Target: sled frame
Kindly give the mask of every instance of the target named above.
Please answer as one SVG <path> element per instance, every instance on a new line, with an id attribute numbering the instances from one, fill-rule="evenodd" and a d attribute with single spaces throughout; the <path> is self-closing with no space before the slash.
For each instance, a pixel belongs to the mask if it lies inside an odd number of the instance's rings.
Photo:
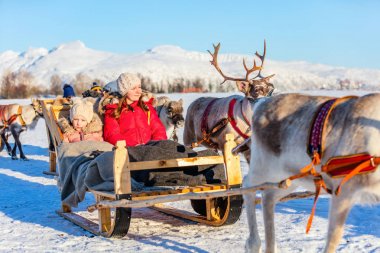
<path id="1" fill-rule="evenodd" d="M 184 195 L 189 192 L 207 192 L 209 193 L 239 187 L 241 187 L 242 181 L 239 156 L 233 156 L 231 152 L 232 148 L 236 145 L 233 139 L 233 135 L 227 135 L 224 156 L 212 156 L 150 161 L 136 162 L 130 162 L 129 159 L 125 141 L 118 141 L 115 147 L 114 158 L 114 192 L 93 191 L 89 191 L 95 195 L 96 203 L 106 200 L 111 201 L 115 201 L 123 199 L 132 200 L 146 200 L 173 195 Z M 148 170 L 170 168 L 177 168 L 186 169 L 186 167 L 201 165 L 213 165 L 216 164 L 224 164 L 227 178 L 227 184 L 208 184 L 191 187 L 182 187 L 178 189 L 168 189 L 149 191 L 133 192 L 131 186 L 131 172 L 139 170 Z M 58 214 L 94 234 L 106 237 L 122 237 L 126 235 L 128 231 L 131 218 L 132 208 L 119 207 L 113 208 L 102 208 L 98 209 L 98 223 L 92 221 L 78 214 L 72 212 L 70 207 L 63 205 L 61 210 L 57 211 Z M 206 214 L 202 215 L 183 210 L 168 207 L 163 204 L 152 205 L 151 207 L 156 210 L 177 217 L 212 226 L 220 226 L 235 223 L 240 216 L 242 207 L 242 195 L 225 197 L 226 205 L 221 208 L 216 203 L 216 198 L 205 198 L 206 206 Z"/>

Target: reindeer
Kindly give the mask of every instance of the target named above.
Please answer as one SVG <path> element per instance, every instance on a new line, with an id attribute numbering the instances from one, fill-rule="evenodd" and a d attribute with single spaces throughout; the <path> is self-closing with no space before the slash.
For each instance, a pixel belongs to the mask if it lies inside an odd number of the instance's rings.
<path id="1" fill-rule="evenodd" d="M 321 190 L 332 193 L 330 203 L 328 232 L 324 252 L 335 252 L 343 233 L 345 220 L 353 204 L 371 204 L 380 202 L 380 170 L 378 170 L 380 162 L 380 94 L 371 94 L 361 97 L 348 97 L 335 100 L 330 97 L 295 94 L 284 94 L 264 99 L 254 105 L 252 121 L 251 150 L 250 170 L 244 180 L 244 186 L 248 187 L 266 182 L 277 182 L 286 178 L 293 180 L 292 186 L 285 190 L 281 189 L 263 190 L 262 195 L 263 211 L 265 230 L 265 252 L 275 252 L 274 208 L 277 201 L 300 186 L 307 189 L 316 191 L 315 203 Z M 245 195 L 249 228 L 249 236 L 246 242 L 246 252 L 261 252 L 261 244 L 258 232 L 256 217 L 255 191 Z M 310 227 L 315 208 L 314 204 L 307 228 L 307 232 Z"/>
<path id="2" fill-rule="evenodd" d="M 190 104 L 188 108 L 185 122 L 184 135 L 184 144 L 187 145 L 197 146 L 201 144 L 208 147 L 221 150 L 225 142 L 224 138 L 225 134 L 231 132 L 235 133 L 235 143 L 240 144 L 251 135 L 250 122 L 252 115 L 252 105 L 258 101 L 262 97 L 270 96 L 274 89 L 273 85 L 268 80 L 275 75 L 264 77 L 261 74 L 266 53 L 266 44 L 264 40 L 264 51 L 261 56 L 257 51 L 255 54 L 261 61 L 261 65 L 257 67 L 255 59 L 253 68 L 248 68 L 244 59 L 243 64 L 246 71 L 245 78 L 235 78 L 225 75 L 219 67 L 217 59 L 220 46 L 220 42 L 217 46 L 213 45 L 214 49 L 214 53 L 209 52 L 212 57 L 211 63 L 221 75 L 224 79 L 222 84 L 228 80 L 235 81 L 238 89 L 245 97 L 236 95 L 223 98 L 203 97 L 199 98 Z M 245 147 L 244 155 L 249 162 L 249 150 Z M 252 78 L 248 77 L 257 70 L 257 75 Z"/>
<path id="3" fill-rule="evenodd" d="M 37 100 L 33 99 L 31 105 L 8 104 L 10 105 L 0 105 L 0 133 L 2 141 L 0 147 L 0 151 L 6 146 L 8 153 L 12 158 L 14 160 L 18 159 L 16 153 L 18 147 L 20 154 L 20 158 L 23 160 L 28 160 L 23 151 L 21 143 L 19 137 L 22 132 L 28 129 L 34 129 L 40 117 L 43 117 L 42 113 L 42 109 L 40 105 Z M 13 150 L 7 141 L 6 132 L 9 130 L 15 141 Z"/>
<path id="4" fill-rule="evenodd" d="M 156 98 L 155 108 L 157 112 L 158 116 L 164 125 L 166 130 L 167 138 L 178 142 L 178 138 L 176 130 L 184 125 L 183 108 L 183 102 L 182 98 L 177 101 L 173 101 L 169 98 L 165 96 L 161 96 Z"/>

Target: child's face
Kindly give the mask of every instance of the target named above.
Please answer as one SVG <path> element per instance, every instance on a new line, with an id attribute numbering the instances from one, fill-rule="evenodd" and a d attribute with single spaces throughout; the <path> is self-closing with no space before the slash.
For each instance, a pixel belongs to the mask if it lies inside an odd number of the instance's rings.
<path id="1" fill-rule="evenodd" d="M 86 118 L 80 115 L 76 115 L 73 119 L 72 123 L 75 130 L 80 131 L 85 127 L 86 127 L 87 123 L 86 119 L 84 119 Z"/>
<path id="2" fill-rule="evenodd" d="M 127 95 L 127 101 L 128 103 L 132 103 L 139 100 L 139 99 L 142 94 L 142 92 L 141 85 L 137 85 L 135 86 L 127 92 L 126 97 Z"/>

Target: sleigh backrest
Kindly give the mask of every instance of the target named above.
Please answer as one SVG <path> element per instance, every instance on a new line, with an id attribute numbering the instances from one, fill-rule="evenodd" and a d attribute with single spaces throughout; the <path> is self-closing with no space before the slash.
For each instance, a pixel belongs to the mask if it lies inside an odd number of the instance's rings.
<path id="1" fill-rule="evenodd" d="M 45 120 L 47 129 L 49 144 L 54 146 L 55 149 L 59 144 L 61 144 L 63 140 L 63 134 L 58 124 L 58 120 L 63 117 L 68 119 L 69 118 L 70 110 L 71 106 L 66 104 L 60 105 L 54 105 L 54 100 L 50 99 L 51 100 L 40 100 L 40 102 Z"/>

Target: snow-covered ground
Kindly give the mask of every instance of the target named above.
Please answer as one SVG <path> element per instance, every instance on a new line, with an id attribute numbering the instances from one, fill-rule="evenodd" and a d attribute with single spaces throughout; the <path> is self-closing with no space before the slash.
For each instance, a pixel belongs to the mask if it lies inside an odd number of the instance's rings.
<path id="1" fill-rule="evenodd" d="M 194 252 L 198 253 L 211 252 L 244 252 L 244 246 L 248 231 L 245 207 L 239 221 L 232 225 L 220 227 L 213 227 L 202 225 L 165 215 L 148 208 L 133 209 L 131 225 L 128 235 L 122 239 L 108 239 L 93 235 L 57 215 L 54 211 L 60 208 L 60 197 L 54 178 L 41 173 L 49 168 L 49 164 L 46 133 L 44 121 L 40 120 L 35 130 L 23 133 L 21 137 L 25 152 L 30 161 L 12 161 L 4 150 L 0 154 L 0 252 L 157 252 Z M 296 200 L 278 204 L 276 210 L 276 223 L 277 241 L 280 252 L 320 252 L 323 248 L 327 228 L 328 206 L 329 197 L 322 196 L 318 202 L 316 214 L 311 231 L 307 236 L 304 231 L 313 200 L 309 199 Z M 363 207 L 357 206 L 353 208 L 347 220 L 344 235 L 338 248 L 338 252 L 380 252 L 380 205 L 371 207 Z M 202 94 L 168 94 L 172 99 L 184 98 L 185 112 L 188 105 Z M 369 91 L 342 92 L 332 91 L 316 91 L 307 93 L 335 96 L 353 94 L 362 95 Z M 84 210 L 93 201 L 93 197 L 89 193 L 85 201 L 81 203 L 80 209 Z M 263 223 L 261 217 L 261 207 L 259 207 L 259 231 L 263 239 Z M 0 104 L 7 104 L 13 102 L 28 103 L 28 100 L 0 100 Z M 189 208 L 189 204 L 185 202 L 170 203 L 176 207 Z M 246 162 L 242 159 L 243 175 L 248 171 Z M 205 94 L 211 96 L 226 96 L 230 94 Z"/>

